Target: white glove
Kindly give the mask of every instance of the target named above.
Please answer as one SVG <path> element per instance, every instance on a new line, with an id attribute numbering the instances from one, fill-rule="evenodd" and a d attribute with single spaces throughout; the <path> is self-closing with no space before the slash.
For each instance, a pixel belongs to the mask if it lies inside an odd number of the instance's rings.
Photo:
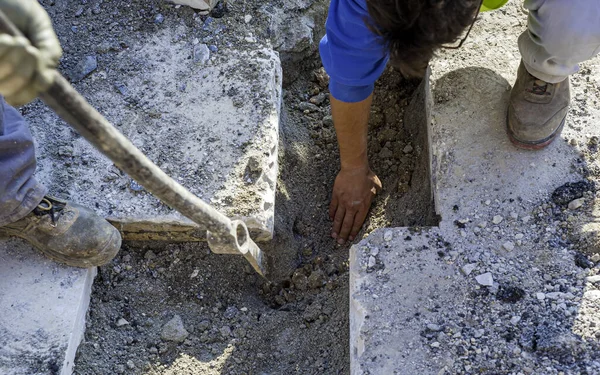
<path id="1" fill-rule="evenodd" d="M 4 96 L 7 102 L 12 105 L 23 105 L 34 99 L 42 92 L 48 89 L 53 82 L 56 67 L 62 54 L 62 50 L 48 15 L 37 0 L 0 0 L 0 9 L 13 24 L 23 33 L 26 37 L 14 37 L 7 34 L 0 34 L 0 94 Z"/>
<path id="2" fill-rule="evenodd" d="M 197 10 L 202 14 L 208 14 L 216 4 L 218 0 L 169 0 L 176 4 L 189 6 Z"/>

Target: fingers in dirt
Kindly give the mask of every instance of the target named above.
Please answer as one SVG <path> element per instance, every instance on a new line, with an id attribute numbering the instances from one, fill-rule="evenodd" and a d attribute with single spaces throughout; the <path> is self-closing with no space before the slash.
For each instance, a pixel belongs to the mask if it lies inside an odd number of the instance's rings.
<path id="1" fill-rule="evenodd" d="M 352 210 L 346 210 L 345 216 L 344 219 L 340 233 L 338 237 L 338 244 L 344 244 L 347 239 L 350 232 L 353 227 L 354 222 L 356 214 L 356 211 Z"/>
<path id="2" fill-rule="evenodd" d="M 338 205 L 333 222 L 332 237 L 336 239 L 337 238 L 344 220 L 346 211 L 344 207 L 340 205 Z"/>

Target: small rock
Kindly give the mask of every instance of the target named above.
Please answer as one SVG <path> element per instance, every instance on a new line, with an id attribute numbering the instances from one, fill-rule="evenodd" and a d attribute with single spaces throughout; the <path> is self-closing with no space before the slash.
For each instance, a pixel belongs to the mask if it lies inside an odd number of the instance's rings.
<path id="1" fill-rule="evenodd" d="M 462 273 L 466 276 L 469 276 L 472 272 L 477 266 L 477 263 L 469 263 L 471 264 L 467 264 L 462 267 L 461 268 Z"/>
<path id="2" fill-rule="evenodd" d="M 537 293 L 536 294 L 536 298 L 541 301 L 544 300 L 545 300 L 546 296 L 545 293 L 539 292 Z"/>
<path id="3" fill-rule="evenodd" d="M 440 343 L 438 342 L 434 342 L 430 344 L 430 347 L 434 348 L 438 348 L 440 347 Z"/>
<path id="4" fill-rule="evenodd" d="M 244 20 L 245 23 L 249 23 L 252 19 L 252 16 L 248 14 L 249 15 L 245 15 Z"/>
<path id="5" fill-rule="evenodd" d="M 485 286 L 493 286 L 493 277 L 491 273 L 489 272 L 482 274 L 475 277 L 476 280 L 480 285 Z"/>
<path id="6" fill-rule="evenodd" d="M 224 337 L 227 338 L 231 336 L 231 328 L 228 326 L 224 326 L 219 329 L 220 334 Z"/>
<path id="7" fill-rule="evenodd" d="M 552 200 L 557 204 L 561 205 L 565 205 L 574 200 L 582 197 L 585 191 L 594 191 L 594 187 L 593 183 L 583 180 L 585 181 L 581 181 L 573 183 L 567 183 L 559 187 L 553 192 L 552 196 Z"/>
<path id="8" fill-rule="evenodd" d="M 369 256 L 368 261 L 368 268 L 373 268 L 376 264 L 376 258 L 373 256 Z"/>
<path id="9" fill-rule="evenodd" d="M 410 144 L 409 144 L 404 147 L 403 152 L 406 154 L 412 153 L 413 151 L 413 146 Z"/>
<path id="10" fill-rule="evenodd" d="M 237 316 L 239 312 L 239 310 L 234 306 L 229 306 L 224 313 L 224 317 L 227 319 L 231 319 Z"/>
<path id="11" fill-rule="evenodd" d="M 198 276 L 199 272 L 199 269 L 195 269 L 190 276 L 190 278 L 194 278 Z"/>
<path id="12" fill-rule="evenodd" d="M 126 363 L 127 367 L 130 369 L 135 369 L 135 364 L 132 360 L 128 360 Z"/>
<path id="13" fill-rule="evenodd" d="M 152 260 L 156 258 L 157 256 L 152 250 L 148 250 L 144 255 L 144 258 L 147 260 Z"/>
<path id="14" fill-rule="evenodd" d="M 122 95 L 127 96 L 128 94 L 128 89 L 126 85 L 122 83 L 118 82 L 116 84 L 115 82 L 115 87 Z"/>
<path id="15" fill-rule="evenodd" d="M 600 254 L 596 253 L 591 256 L 591 260 L 594 262 L 600 262 Z"/>
<path id="16" fill-rule="evenodd" d="M 510 251 L 514 250 L 515 246 L 513 242 L 509 241 L 506 241 L 502 246 L 505 250 Z"/>
<path id="17" fill-rule="evenodd" d="M 587 258 L 587 256 L 581 253 L 577 252 L 575 255 L 575 264 L 579 267 L 584 269 L 591 268 L 595 265 Z"/>
<path id="18" fill-rule="evenodd" d="M 589 290 L 584 293 L 583 298 L 587 300 L 591 300 L 593 301 L 600 300 L 600 290 Z"/>
<path id="19" fill-rule="evenodd" d="M 160 14 L 157 14 L 154 20 L 155 23 L 158 24 L 162 24 L 164 20 L 164 16 L 163 15 L 159 13 Z"/>
<path id="20" fill-rule="evenodd" d="M 302 315 L 303 319 L 308 322 L 312 322 L 318 319 L 321 314 L 322 309 L 322 305 L 319 303 L 315 301 L 315 302 L 308 306 Z"/>
<path id="21" fill-rule="evenodd" d="M 194 46 L 193 51 L 193 61 L 197 64 L 202 65 L 206 63 L 209 59 L 210 57 L 210 51 L 207 45 L 205 44 L 199 44 Z"/>
<path id="22" fill-rule="evenodd" d="M 388 242 L 392 240 L 393 238 L 393 232 L 390 230 L 386 230 L 384 233 L 384 241 Z"/>
<path id="23" fill-rule="evenodd" d="M 524 224 L 526 224 L 531 220 L 531 216 L 527 215 L 525 216 L 521 219 Z"/>
<path id="24" fill-rule="evenodd" d="M 475 339 L 476 338 L 480 338 L 484 336 L 483 335 L 485 334 L 485 329 L 477 329 L 479 330 L 475 330 L 473 335 Z"/>
<path id="25" fill-rule="evenodd" d="M 494 224 L 498 224 L 502 222 L 503 221 L 503 217 L 499 215 L 495 215 L 497 216 L 494 216 L 492 221 Z"/>
<path id="26" fill-rule="evenodd" d="M 70 76 L 72 82 L 78 82 L 82 80 L 90 74 L 97 69 L 98 64 L 97 63 L 97 59 L 95 55 L 87 56 L 77 64 L 75 68 L 71 71 Z"/>
<path id="27" fill-rule="evenodd" d="M 587 281 L 591 283 L 600 283 L 600 275 L 596 275 L 594 276 L 590 276 L 586 278 L 586 282 Z"/>
<path id="28" fill-rule="evenodd" d="M 521 317 L 519 316 L 513 316 L 510 321 L 511 324 L 515 325 L 519 323 L 521 319 Z"/>
<path id="29" fill-rule="evenodd" d="M 515 303 L 519 301 L 525 297 L 526 293 L 524 290 L 518 287 L 508 285 L 501 285 L 498 290 L 496 294 L 496 298 L 504 302 Z"/>
<path id="30" fill-rule="evenodd" d="M 131 324 L 127 321 L 127 320 L 123 318 L 119 318 L 116 323 L 117 327 L 121 327 L 122 326 Z"/>
<path id="31" fill-rule="evenodd" d="M 572 200 L 572 201 L 568 203 L 568 209 L 571 210 L 576 210 L 582 206 L 584 205 L 585 200 L 584 198 L 580 198 L 578 199 Z"/>
<path id="32" fill-rule="evenodd" d="M 184 327 L 181 317 L 179 315 L 175 315 L 172 319 L 163 326 L 161 334 L 161 339 L 167 341 L 171 341 L 180 343 L 184 341 L 189 335 L 188 331 Z"/>
<path id="33" fill-rule="evenodd" d="M 316 105 L 320 105 L 324 103 L 327 97 L 327 94 L 323 92 L 314 96 L 309 99 L 309 102 Z"/>
<path id="34" fill-rule="evenodd" d="M 428 330 L 434 332 L 438 332 L 442 330 L 442 327 L 440 325 L 431 323 L 430 324 L 426 324 L 428 325 L 426 326 Z"/>
<path id="35" fill-rule="evenodd" d="M 312 272 L 308 278 L 308 285 L 310 289 L 317 289 L 323 286 L 325 277 L 323 272 L 321 270 L 317 270 Z"/>
<path id="36" fill-rule="evenodd" d="M 306 275 L 305 274 L 303 269 L 299 269 L 294 272 L 294 273 L 292 277 L 292 283 L 294 284 L 295 288 L 301 291 L 306 291 L 308 288 L 308 279 Z"/>

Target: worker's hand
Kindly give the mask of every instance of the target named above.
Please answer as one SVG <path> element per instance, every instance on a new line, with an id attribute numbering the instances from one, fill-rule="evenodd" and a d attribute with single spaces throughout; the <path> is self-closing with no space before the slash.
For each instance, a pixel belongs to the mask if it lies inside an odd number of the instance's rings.
<path id="1" fill-rule="evenodd" d="M 332 198 L 329 209 L 329 215 L 333 223 L 332 237 L 336 239 L 339 244 L 343 244 L 348 238 L 351 242 L 358 233 L 364 222 L 370 207 L 373 197 L 380 191 L 382 186 L 378 177 L 367 167 L 363 167 L 350 169 L 342 169 L 338 174 L 334 184 Z"/>
<path id="2" fill-rule="evenodd" d="M 62 54 L 62 50 L 48 15 L 37 0 L 0 0 L 0 9 L 26 37 L 14 37 L 7 34 L 0 34 L 0 94 L 4 96 L 7 102 L 12 105 L 23 105 L 37 97 L 39 93 L 47 90 L 53 82 L 54 71 Z"/>

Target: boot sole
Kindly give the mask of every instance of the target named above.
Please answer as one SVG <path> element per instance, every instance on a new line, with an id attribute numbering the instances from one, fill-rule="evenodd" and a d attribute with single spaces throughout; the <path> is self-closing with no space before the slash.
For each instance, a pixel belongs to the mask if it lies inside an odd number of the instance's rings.
<path id="1" fill-rule="evenodd" d="M 562 131 L 566 120 L 566 115 L 563 119 L 559 127 L 548 137 L 542 140 L 534 142 L 528 142 L 522 141 L 516 138 L 514 134 L 510 128 L 508 121 L 508 114 L 506 117 L 506 130 L 508 137 L 512 144 L 518 148 L 533 151 L 540 150 L 546 147 L 553 142 L 556 138 Z"/>

